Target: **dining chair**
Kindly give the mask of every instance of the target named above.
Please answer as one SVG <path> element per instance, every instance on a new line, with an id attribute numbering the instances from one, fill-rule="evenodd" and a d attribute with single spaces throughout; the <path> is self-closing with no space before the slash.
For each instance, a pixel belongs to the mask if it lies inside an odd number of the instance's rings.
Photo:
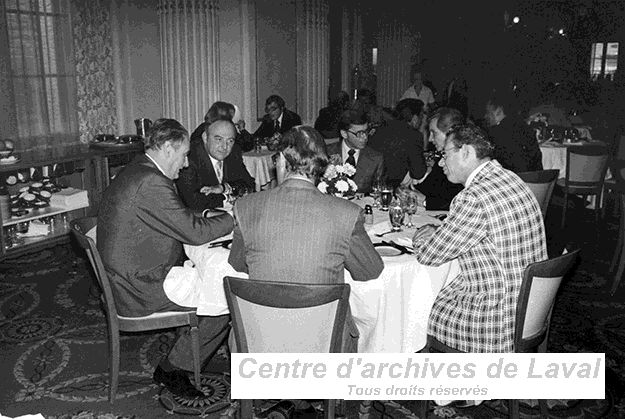
<path id="1" fill-rule="evenodd" d="M 518 296 L 515 320 L 514 344 L 514 353 L 547 352 L 547 348 L 551 317 L 556 295 L 564 276 L 569 272 L 576 260 L 579 253 L 579 249 L 569 252 L 565 251 L 561 256 L 528 265 L 523 272 L 523 277 Z M 457 353 L 461 352 L 428 336 L 428 347 L 430 352 Z M 509 418 L 519 419 L 519 400 L 508 400 Z M 540 417 L 548 418 L 548 410 L 546 400 L 539 398 Z M 427 403 L 421 413 L 427 413 Z"/>
<path id="2" fill-rule="evenodd" d="M 109 381 L 109 400 L 112 404 L 115 400 L 119 378 L 120 348 L 120 332 L 138 332 L 151 331 L 184 326 L 189 326 L 192 342 L 192 353 L 193 357 L 195 386 L 200 389 L 200 357 L 198 327 L 198 320 L 195 311 L 184 311 L 180 312 L 174 311 L 154 313 L 148 316 L 136 317 L 127 317 L 118 315 L 109 279 L 94 240 L 86 235 L 97 223 L 97 217 L 83 217 L 70 222 L 71 229 L 81 248 L 85 250 L 102 292 L 101 299 L 106 317 L 109 335 L 109 366 L 110 370 Z"/>
<path id="3" fill-rule="evenodd" d="M 566 176 L 562 179 L 558 179 L 557 184 L 564 189 L 564 203 L 562 211 L 561 224 L 562 230 L 565 226 L 565 220 L 568 203 L 568 195 L 572 194 L 586 196 L 595 196 L 595 214 L 596 222 L 598 225 L 601 209 L 601 201 L 604 179 L 606 174 L 609 155 L 607 147 L 600 145 L 594 145 L 590 146 L 571 146 L 567 147 L 566 161 Z"/>
<path id="4" fill-rule="evenodd" d="M 610 267 L 609 272 L 614 273 L 614 270 L 618 265 L 610 291 L 611 295 L 614 295 L 625 271 L 625 160 L 613 160 L 610 165 L 610 169 L 612 174 L 610 181 L 606 181 L 605 186 L 607 191 L 618 194 L 619 198 L 617 201 L 620 207 L 620 218 L 618 238 L 613 257 Z"/>
<path id="5" fill-rule="evenodd" d="M 318 284 L 310 285 L 236 278 L 227 276 L 224 279 L 224 288 L 229 309 L 231 316 L 237 351 L 243 353 L 253 352 L 260 353 L 340 353 L 341 349 L 343 332 L 349 306 L 350 285 L 346 284 Z M 253 400 L 241 400 L 240 418 L 252 418 Z M 325 418 L 335 418 L 335 400 L 324 400 Z"/>
<path id="6" fill-rule="evenodd" d="M 544 220 L 546 217 L 547 209 L 550 202 L 553 190 L 559 174 L 559 169 L 547 170 L 516 173 L 527 185 L 534 194 L 539 204 Z"/>

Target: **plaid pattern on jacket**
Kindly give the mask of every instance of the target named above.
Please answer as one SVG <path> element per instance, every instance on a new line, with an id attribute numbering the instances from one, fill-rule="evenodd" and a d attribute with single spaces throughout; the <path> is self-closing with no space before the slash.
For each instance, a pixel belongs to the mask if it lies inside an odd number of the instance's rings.
<path id="1" fill-rule="evenodd" d="M 429 320 L 428 333 L 445 344 L 464 352 L 513 352 L 513 346 L 516 306 L 524 269 L 531 263 L 547 259 L 544 225 L 539 206 L 532 192 L 515 174 L 502 168 L 498 162 L 490 161 L 477 174 L 471 183 L 453 199 L 447 219 L 430 238 L 416 244 L 416 258 L 421 264 L 438 266 L 457 257 L 461 270 L 457 277 L 449 279 L 435 300 Z"/>

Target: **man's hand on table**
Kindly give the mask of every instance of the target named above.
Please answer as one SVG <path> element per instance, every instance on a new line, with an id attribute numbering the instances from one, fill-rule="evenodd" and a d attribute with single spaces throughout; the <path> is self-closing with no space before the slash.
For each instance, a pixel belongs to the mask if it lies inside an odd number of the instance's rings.
<path id="1" fill-rule="evenodd" d="M 423 242 L 427 240 L 436 232 L 437 226 L 430 224 L 426 224 L 419 228 L 418 228 L 413 237 L 412 241 L 414 250 L 417 250 L 418 244 Z"/>
<path id="2" fill-rule="evenodd" d="M 205 186 L 200 189 L 200 193 L 207 195 L 212 194 L 220 194 L 224 193 L 224 189 L 223 185 L 218 185 L 214 186 Z"/>

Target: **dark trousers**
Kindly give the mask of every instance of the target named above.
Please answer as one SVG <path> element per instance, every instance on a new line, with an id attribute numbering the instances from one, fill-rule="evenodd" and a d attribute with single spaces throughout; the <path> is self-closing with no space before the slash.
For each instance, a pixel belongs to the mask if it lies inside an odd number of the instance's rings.
<path id="1" fill-rule="evenodd" d="M 230 329 L 230 315 L 223 315 L 221 316 L 198 316 L 198 329 L 200 349 L 200 363 L 203 367 L 213 356 L 227 337 Z M 193 371 L 192 343 L 189 328 L 185 327 L 170 351 L 167 358 L 170 363 L 177 368 L 188 371 Z M 169 306 L 163 307 L 160 311 L 188 311 L 194 309 L 191 307 L 182 307 L 172 302 Z"/>

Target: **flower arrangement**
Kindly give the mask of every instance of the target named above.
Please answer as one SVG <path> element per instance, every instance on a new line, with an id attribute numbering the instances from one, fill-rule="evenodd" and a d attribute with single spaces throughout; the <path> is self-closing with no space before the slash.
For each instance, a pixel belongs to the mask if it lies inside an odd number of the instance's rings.
<path id="1" fill-rule="evenodd" d="M 351 165 L 346 163 L 342 165 L 336 165 L 332 164 L 328 165 L 320 183 L 318 184 L 318 188 L 321 192 L 345 198 L 353 197 L 357 190 L 357 185 L 351 178 L 355 173 L 355 168 Z"/>

